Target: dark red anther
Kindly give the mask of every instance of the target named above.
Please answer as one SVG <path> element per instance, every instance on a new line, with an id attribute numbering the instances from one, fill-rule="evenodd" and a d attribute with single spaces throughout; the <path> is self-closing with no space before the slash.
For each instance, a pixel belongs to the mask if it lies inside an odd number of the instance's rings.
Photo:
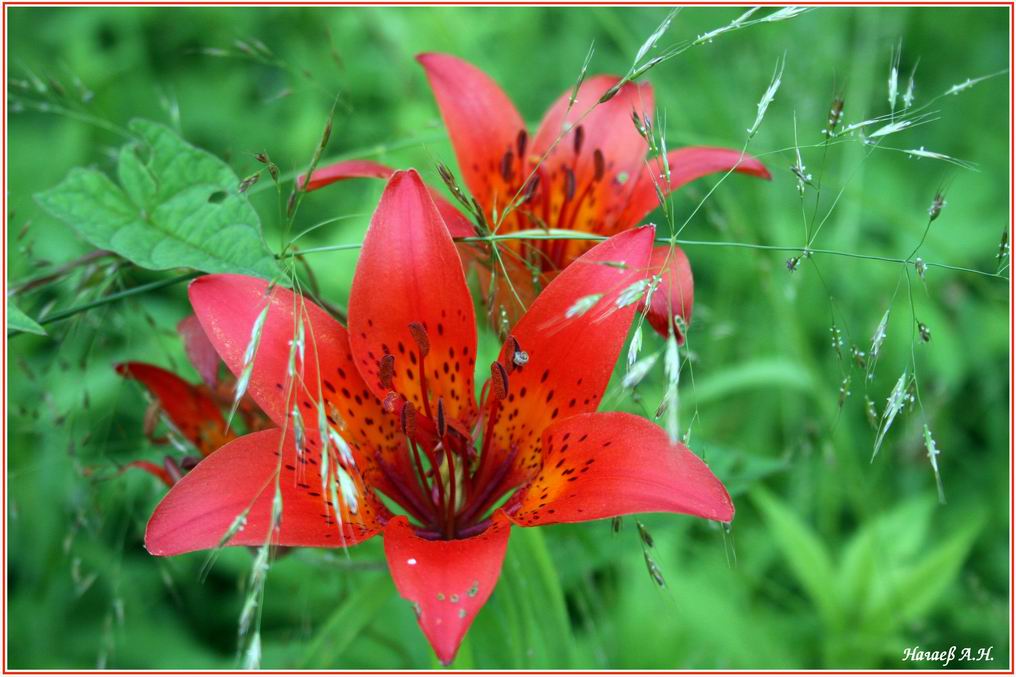
<path id="1" fill-rule="evenodd" d="M 525 129 L 521 129 L 518 134 L 516 141 L 516 148 L 517 154 L 520 160 L 524 160 L 528 141 L 528 135 Z"/>
<path id="2" fill-rule="evenodd" d="M 439 439 L 444 438 L 447 431 L 447 424 L 444 410 L 443 401 L 440 397 L 437 403 L 436 420 L 437 434 Z"/>
<path id="3" fill-rule="evenodd" d="M 413 340 L 418 346 L 421 357 L 426 357 L 429 353 L 430 345 L 426 330 L 420 322 L 413 322 L 408 325 L 409 330 Z"/>
<path id="4" fill-rule="evenodd" d="M 397 402 L 399 398 L 398 394 L 394 392 L 389 392 L 385 397 L 382 403 L 383 408 L 385 411 L 390 413 L 395 411 Z"/>
<path id="5" fill-rule="evenodd" d="M 379 371 L 378 375 L 380 383 L 385 389 L 392 389 L 392 385 L 395 372 L 395 357 L 391 354 L 386 354 L 379 360 Z"/>
<path id="6" fill-rule="evenodd" d="M 605 162 L 603 154 L 600 149 L 595 149 L 593 154 L 594 166 L 594 181 L 599 181 L 603 178 L 605 170 Z"/>
<path id="7" fill-rule="evenodd" d="M 401 424 L 403 432 L 406 436 L 412 439 L 416 431 L 416 409 L 412 404 L 407 402 L 401 412 Z"/>
<path id="8" fill-rule="evenodd" d="M 510 374 L 518 367 L 524 366 L 528 362 L 529 358 L 528 354 L 522 349 L 518 341 L 515 337 L 510 335 L 505 343 L 504 350 L 504 358 L 507 364 L 506 370 Z"/>
<path id="9" fill-rule="evenodd" d="M 502 157 L 500 170 L 502 178 L 507 182 L 511 179 L 514 173 L 513 168 L 513 164 L 514 156 L 513 151 L 509 149 Z"/>
<path id="10" fill-rule="evenodd" d="M 517 339 L 513 335 L 511 338 L 513 348 L 512 359 L 512 364 L 516 367 L 521 367 L 528 363 L 529 359 L 528 353 L 522 349 Z"/>
<path id="11" fill-rule="evenodd" d="M 509 385 L 508 377 L 508 373 L 504 366 L 499 362 L 494 362 L 491 366 L 491 395 L 498 401 L 505 399 L 507 397 Z"/>
<path id="12" fill-rule="evenodd" d="M 184 472 L 186 472 L 196 466 L 196 463 L 192 464 L 189 468 L 181 468 L 171 456 L 165 456 L 163 463 L 163 467 L 171 479 L 173 483 L 180 481 Z M 184 459 L 185 463 L 188 459 L 194 457 L 187 457 Z"/>
<path id="13" fill-rule="evenodd" d="M 575 176 L 573 171 L 570 167 L 565 167 L 565 187 L 566 201 L 570 201 L 574 197 L 576 185 L 575 184 Z"/>
<path id="14" fill-rule="evenodd" d="M 529 201 L 536 192 L 540 184 L 541 174 L 537 173 L 536 172 L 528 182 L 524 194 L 523 202 Z"/>
<path id="15" fill-rule="evenodd" d="M 574 151 L 576 155 L 580 154 L 584 140 L 584 127 L 580 125 L 575 128 L 574 135 L 573 144 Z"/>

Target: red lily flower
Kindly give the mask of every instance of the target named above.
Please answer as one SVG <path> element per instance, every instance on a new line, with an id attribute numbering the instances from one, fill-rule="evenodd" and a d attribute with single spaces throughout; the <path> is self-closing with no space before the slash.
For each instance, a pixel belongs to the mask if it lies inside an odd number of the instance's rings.
<path id="1" fill-rule="evenodd" d="M 220 379 L 218 373 L 221 360 L 193 314 L 181 321 L 177 328 L 184 341 L 185 351 L 202 378 L 203 384 L 192 384 L 164 368 L 140 362 L 129 362 L 116 365 L 117 372 L 126 378 L 134 379 L 144 384 L 155 399 L 145 416 L 145 432 L 153 442 L 164 443 L 169 439 L 154 437 L 154 429 L 158 415 L 163 412 L 171 424 L 204 457 L 237 437 L 224 418 L 223 411 L 231 408 L 236 382 L 232 376 Z M 125 465 L 146 471 L 171 487 L 201 459 L 188 456 L 178 462 L 173 456 L 166 456 L 161 466 L 148 461 L 138 460 Z M 237 408 L 250 432 L 266 429 L 269 421 L 249 397 L 244 397 Z"/>
<path id="2" fill-rule="evenodd" d="M 149 552 L 162 556 L 217 547 L 227 534 L 230 544 L 335 547 L 354 544 L 383 532 L 388 566 L 399 593 L 413 604 L 420 625 L 441 662 L 451 662 L 468 628 L 496 585 L 512 525 L 527 527 L 653 511 L 683 513 L 726 522 L 733 518 L 733 506 L 725 488 L 700 459 L 647 420 L 625 413 L 595 413 L 625 340 L 636 306 L 618 299 L 635 284 L 644 284 L 654 236 L 652 227 L 632 229 L 595 246 L 552 281 L 519 322 L 490 371 L 478 403 L 474 386 L 476 323 L 463 269 L 447 227 L 416 171 L 392 175 L 366 235 L 350 295 L 348 330 L 306 299 L 261 280 L 235 275 L 202 276 L 189 287 L 192 305 L 213 344 L 233 373 L 250 373 L 249 393 L 280 428 L 240 437 L 211 455 L 174 486 L 153 514 L 145 536 Z M 305 361 L 293 362 L 291 340 L 301 322 L 307 336 Z M 568 314 L 578 298 L 602 293 L 599 303 L 582 315 Z M 253 362 L 245 362 L 254 326 L 263 322 Z M 281 521 L 271 524 L 276 485 L 282 499 Z M 406 514 L 392 514 L 377 497 L 383 493 Z M 244 528 L 230 535 L 238 515 L 245 515 Z"/>
<path id="3" fill-rule="evenodd" d="M 658 205 L 657 185 L 664 195 L 708 174 L 732 171 L 768 179 L 770 174 L 761 162 L 736 150 L 711 147 L 685 147 L 667 153 L 671 179 L 667 184 L 661 158 L 647 159 L 648 144 L 632 122 L 635 115 L 643 127 L 651 124 L 654 101 L 651 85 L 626 82 L 608 102 L 597 105 L 599 98 L 621 81 L 617 76 L 599 75 L 584 79 L 571 106 L 569 89 L 549 109 L 531 140 L 522 119 L 508 97 L 489 76 L 463 60 L 445 54 L 422 54 L 416 58 L 424 67 L 451 138 L 465 184 L 482 209 L 488 226 L 501 234 L 534 229 L 564 229 L 610 236 L 635 226 Z M 494 268 L 495 277 L 509 277 L 509 284 L 499 280 L 488 306 L 494 320 L 498 320 L 503 307 L 512 325 L 541 289 L 559 272 L 592 246 L 590 240 L 504 240 L 504 270 Z M 665 337 L 672 323 L 680 341 L 684 340 L 675 318 L 691 323 L 692 273 L 686 256 L 680 249 L 661 246 L 654 252 L 652 272 L 664 278 L 651 299 L 648 318 L 652 326 Z M 362 177 L 387 178 L 394 170 L 373 162 L 356 159 L 321 168 L 311 175 L 307 188 L 314 190 L 343 179 Z M 448 218 L 453 206 L 443 200 L 438 203 L 454 237 L 476 235 L 468 219 L 460 216 Z M 521 198 L 521 204 L 497 225 L 491 218 Z M 479 267 L 485 291 L 493 266 L 488 255 L 486 267 Z"/>

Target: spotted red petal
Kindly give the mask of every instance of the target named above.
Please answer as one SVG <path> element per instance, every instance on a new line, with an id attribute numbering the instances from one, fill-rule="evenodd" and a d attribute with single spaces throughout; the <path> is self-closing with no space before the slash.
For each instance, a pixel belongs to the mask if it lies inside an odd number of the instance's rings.
<path id="1" fill-rule="evenodd" d="M 565 92 L 548 111 L 533 142 L 533 158 L 549 153 L 541 169 L 541 178 L 556 196 L 544 218 L 551 227 L 612 236 L 629 226 L 619 223 L 635 178 L 648 150 L 648 144 L 639 134 L 632 122 L 632 115 L 652 117 L 653 93 L 650 85 L 629 82 L 623 85 L 614 97 L 604 103 L 598 103 L 601 96 L 620 82 L 616 76 L 601 75 L 587 78 L 579 88 L 574 104 L 570 104 L 571 90 Z M 565 266 L 593 246 L 589 241 L 561 239 L 548 246 L 547 256 L 559 267 Z"/>
<path id="2" fill-rule="evenodd" d="M 724 486 L 703 461 L 680 443 L 672 443 L 664 430 L 642 418 L 624 412 L 582 414 L 556 423 L 543 432 L 542 468 L 531 484 L 522 491 L 518 509 L 509 515 L 515 523 L 525 526 L 584 521 L 635 513 L 662 512 L 681 513 L 724 522 L 732 521 L 734 514 L 733 504 Z"/>
<path id="3" fill-rule="evenodd" d="M 446 414 L 468 425 L 474 418 L 476 409 L 473 376 L 476 348 L 476 329 L 472 303 L 455 246 L 416 170 L 395 173 L 389 181 L 366 234 L 350 293 L 350 341 L 358 368 L 379 399 L 394 390 L 421 410 L 435 410 L 439 397 L 443 401 Z M 379 378 L 380 360 L 387 354 L 395 356 L 392 382 Z M 428 402 L 421 395 L 426 380 Z M 426 347 L 420 345 L 421 337 L 426 339 Z"/>
<path id="4" fill-rule="evenodd" d="M 118 364 L 115 369 L 123 376 L 137 380 L 144 384 L 156 399 L 174 427 L 203 454 L 207 455 L 235 437 L 229 428 L 218 406 L 204 387 L 192 385 L 171 372 L 157 366 L 136 362 Z"/>
<path id="5" fill-rule="evenodd" d="M 285 427 L 294 407 L 300 411 L 307 445 L 319 451 L 319 417 L 318 402 L 322 397 L 327 421 L 352 447 L 358 466 L 371 483 L 390 490 L 384 478 L 385 470 L 375 462 L 382 461 L 397 474 L 412 471 L 406 463 L 397 419 L 383 410 L 380 400 L 369 389 L 354 365 L 345 328 L 325 311 L 307 299 L 281 287 L 271 288 L 265 280 L 237 275 L 210 275 L 196 279 L 189 288 L 190 300 L 209 338 L 230 370 L 239 376 L 244 370 L 244 355 L 251 341 L 252 329 L 263 310 L 268 307 L 246 391 L 278 426 Z M 302 310 L 304 329 L 304 357 L 295 361 L 295 378 L 289 377 L 291 345 L 296 338 L 298 310 Z"/>
<path id="6" fill-rule="evenodd" d="M 576 182 L 580 186 L 592 177 L 595 168 L 594 153 L 598 150 L 602 153 L 606 178 L 603 183 L 608 184 L 622 172 L 631 178 L 642 163 L 648 150 L 648 144 L 639 134 L 632 121 L 633 113 L 652 118 L 654 97 L 651 85 L 629 82 L 623 85 L 615 96 L 604 103 L 597 103 L 601 96 L 619 82 L 620 78 L 610 75 L 597 75 L 585 79 L 577 92 L 574 104 L 570 101 L 572 93 L 571 88 L 563 93 L 549 108 L 533 141 L 532 154 L 537 158 L 550 151 L 543 167 L 553 175 L 566 165 L 574 167 Z M 576 142 L 577 133 L 582 135 L 581 144 Z M 625 182 L 618 182 L 623 190 Z"/>
<path id="7" fill-rule="evenodd" d="M 214 347 L 208 339 L 196 316 L 190 314 L 178 323 L 177 330 L 183 340 L 186 354 L 206 385 L 213 389 L 217 386 L 219 365 L 221 361 Z"/>
<path id="8" fill-rule="evenodd" d="M 346 505 L 341 506 L 342 518 L 339 522 L 323 492 L 317 463 L 309 464 L 307 456 L 298 456 L 290 433 L 284 440 L 281 430 L 273 429 L 240 437 L 202 461 L 176 484 L 158 505 L 147 526 L 144 543 L 151 554 L 165 556 L 218 547 L 241 518 L 243 525 L 227 542 L 230 546 L 264 544 L 272 528 L 272 507 L 277 485 L 282 497 L 282 512 L 277 532 L 271 535 L 271 543 L 282 546 L 343 547 L 365 540 L 378 532 L 387 513 L 361 485 L 355 513 Z"/>
<path id="9" fill-rule="evenodd" d="M 653 249 L 649 266 L 652 274 L 662 276 L 661 282 L 651 297 L 647 319 L 654 330 L 665 338 L 668 334 L 671 325 L 679 344 L 683 344 L 685 338 L 681 328 L 682 323 L 686 326 L 691 324 L 694 295 L 694 283 L 691 266 L 686 255 L 680 247 L 660 246 Z M 681 322 L 676 321 L 681 317 Z"/>
<path id="10" fill-rule="evenodd" d="M 517 448 L 516 469 L 527 475 L 539 466 L 539 442 L 542 431 L 553 421 L 597 409 L 629 330 L 637 301 L 637 292 L 631 303 L 623 304 L 621 297 L 645 284 L 649 257 L 654 237 L 654 228 L 647 227 L 629 230 L 599 244 L 567 268 L 551 282 L 511 332 L 528 356 L 528 363 L 511 372 L 509 395 L 500 408 L 495 430 L 494 445 L 502 456 Z M 497 463 L 486 466 L 493 469 Z"/>
<path id="11" fill-rule="evenodd" d="M 670 184 L 666 185 L 662 161 L 658 158 L 645 162 L 639 170 L 624 213 L 619 222 L 621 227 L 629 227 L 638 223 L 648 214 L 659 206 L 658 185 L 665 195 L 699 178 L 712 174 L 732 171 L 769 180 L 771 176 L 765 166 L 757 159 L 738 150 L 712 147 L 687 147 L 669 152 L 667 156 L 670 169 Z"/>
<path id="12" fill-rule="evenodd" d="M 446 54 L 428 53 L 418 55 L 417 59 L 424 68 L 451 139 L 466 186 L 488 213 L 495 204 L 502 209 L 514 195 L 502 179 L 500 168 L 509 152 L 515 163 L 520 132 L 525 130 L 524 122 L 509 98 L 489 76 L 474 66 L 458 58 Z"/>
<path id="13" fill-rule="evenodd" d="M 499 577 L 510 533 L 510 524 L 499 512 L 490 526 L 480 534 L 466 539 L 450 540 L 428 540 L 417 535 L 405 517 L 396 517 L 387 524 L 384 533 L 385 552 L 391 574 L 400 595 L 413 604 L 420 625 L 440 661 L 446 665 L 452 662 L 462 640 L 477 614 L 492 593 Z"/>

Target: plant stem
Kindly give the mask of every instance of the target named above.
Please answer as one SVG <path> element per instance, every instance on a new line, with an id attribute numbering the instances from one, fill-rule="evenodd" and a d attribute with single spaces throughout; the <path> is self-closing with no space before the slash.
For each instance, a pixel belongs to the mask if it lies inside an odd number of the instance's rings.
<path id="1" fill-rule="evenodd" d="M 134 287 L 102 297 L 93 301 L 66 309 L 52 314 L 38 320 L 39 324 L 43 325 L 67 319 L 82 312 L 140 294 L 170 286 L 195 277 L 201 273 L 197 271 L 190 271 L 171 278 L 156 281 Z"/>

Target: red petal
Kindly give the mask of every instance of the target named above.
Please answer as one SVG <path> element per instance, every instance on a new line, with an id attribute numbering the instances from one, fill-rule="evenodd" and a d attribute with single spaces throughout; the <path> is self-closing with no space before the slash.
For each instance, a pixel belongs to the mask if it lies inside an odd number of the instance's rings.
<path id="1" fill-rule="evenodd" d="M 244 367 L 244 358 L 255 321 L 269 302 L 271 306 L 264 323 L 247 392 L 278 426 L 285 427 L 295 405 L 301 411 L 307 443 L 320 452 L 317 402 L 323 392 L 326 412 L 335 428 L 352 447 L 357 463 L 369 482 L 384 490 L 388 488 L 375 467 L 375 453 L 379 453 L 391 467 L 411 473 L 403 448 L 396 417 L 383 411 L 380 401 L 371 392 L 354 365 L 345 328 L 325 311 L 308 300 L 280 287 L 273 287 L 269 301 L 267 281 L 239 275 L 210 275 L 194 280 L 189 289 L 190 300 L 209 338 L 231 371 L 240 376 Z M 296 335 L 296 307 L 302 307 L 305 338 L 305 361 L 296 363 L 298 388 L 289 389 L 290 342 Z"/>
<path id="2" fill-rule="evenodd" d="M 685 325 L 690 325 L 691 321 L 694 296 L 694 283 L 691 267 L 686 255 L 680 247 L 658 246 L 653 249 L 649 266 L 652 274 L 662 274 L 662 281 L 652 295 L 647 320 L 656 332 L 664 337 L 668 337 L 668 326 L 672 324 L 679 344 L 683 344 L 684 337 L 676 318 L 681 317 Z"/>
<path id="3" fill-rule="evenodd" d="M 543 166 L 542 177 L 557 197 L 552 203 L 562 205 L 558 211 L 551 207 L 548 223 L 549 227 L 612 235 L 628 227 L 617 223 L 625 207 L 628 195 L 648 150 L 648 144 L 638 133 L 631 119 L 634 111 L 641 117 L 652 116 L 654 96 L 650 84 L 626 83 L 614 97 L 602 104 L 597 103 L 600 97 L 620 80 L 614 76 L 601 75 L 588 78 L 579 89 L 575 103 L 569 108 L 570 90 L 564 93 L 547 112 L 533 145 L 534 156 L 538 157 L 549 150 L 564 128 L 571 129 L 553 148 Z M 563 267 L 592 247 L 591 242 L 578 240 L 560 240 L 548 251 L 551 259 Z M 566 200 L 566 171 L 574 171 L 574 198 Z M 578 127 L 582 128 L 582 143 L 576 155 L 576 136 Z M 602 157 L 602 176 L 597 179 L 597 150 Z"/>
<path id="4" fill-rule="evenodd" d="M 118 364 L 115 369 L 122 375 L 142 382 L 159 402 L 172 424 L 205 456 L 235 437 L 227 425 L 218 406 L 203 387 L 195 386 L 183 380 L 171 372 L 156 366 L 137 362 Z"/>
<path id="5" fill-rule="evenodd" d="M 491 261 L 489 256 L 475 268 L 478 274 L 479 287 L 482 292 L 490 326 L 497 331 L 501 328 L 503 311 L 509 327 L 514 326 L 536 299 L 540 289 L 545 287 L 556 273 L 551 272 L 539 274 L 538 285 L 534 281 L 533 271 L 523 263 L 513 249 L 501 247 L 501 263 Z M 492 274 L 494 279 L 493 288 L 491 286 Z M 493 295 L 489 293 L 493 289 Z"/>
<path id="6" fill-rule="evenodd" d="M 563 93 L 546 113 L 533 143 L 532 152 L 536 157 L 543 155 L 554 143 L 565 129 L 570 129 L 554 147 L 544 165 L 544 169 L 552 173 L 567 165 L 574 168 L 578 189 L 592 176 L 594 168 L 593 153 L 598 149 L 603 154 L 606 172 L 602 184 L 609 185 L 618 173 L 627 173 L 632 178 L 644 160 L 649 146 L 639 134 L 632 121 L 632 113 L 637 112 L 641 116 L 652 116 L 654 101 L 652 87 L 648 84 L 626 83 L 614 97 L 602 104 L 597 102 L 604 93 L 619 82 L 620 78 L 608 75 L 598 75 L 587 78 L 580 87 L 574 104 L 569 106 L 571 89 Z M 577 157 L 574 153 L 576 126 L 582 126 L 584 139 Z"/>
<path id="7" fill-rule="evenodd" d="M 655 186 L 659 184 L 665 195 L 696 179 L 715 173 L 725 173 L 733 170 L 738 173 L 754 176 L 768 180 L 772 177 L 765 166 L 757 159 L 738 150 L 712 147 L 688 147 L 669 152 L 667 157 L 670 166 L 671 178 L 669 188 L 665 185 L 662 161 L 658 158 L 643 164 L 639 172 L 637 181 L 632 190 L 626 210 L 618 225 L 623 228 L 635 225 L 660 204 Z"/>
<path id="8" fill-rule="evenodd" d="M 395 170 L 385 165 L 368 160 L 350 160 L 340 162 L 324 167 L 315 170 L 306 186 L 306 191 L 313 191 L 339 181 L 355 178 L 369 178 L 388 179 Z M 297 184 L 303 187 L 306 180 L 306 175 L 301 175 L 298 179 Z"/>
<path id="9" fill-rule="evenodd" d="M 584 521 L 635 513 L 668 512 L 687 514 L 723 522 L 733 520 L 734 508 L 726 489 L 703 462 L 682 444 L 672 443 L 664 430 L 643 418 L 626 413 L 612 412 L 579 415 L 553 424 L 543 434 L 542 469 L 534 481 L 524 490 L 518 510 L 509 515 L 520 526 Z"/>
<path id="10" fill-rule="evenodd" d="M 448 415 L 468 425 L 476 415 L 473 377 L 476 346 L 476 330 L 473 307 L 455 246 L 416 170 L 394 173 L 386 188 L 366 234 L 353 281 L 349 307 L 351 344 L 359 369 L 378 397 L 383 398 L 389 391 L 378 379 L 379 361 L 386 352 L 395 355 L 393 389 L 425 411 L 421 391 L 421 372 L 418 349 L 409 325 L 417 322 L 425 328 L 430 350 L 425 360 L 426 376 L 432 411 L 441 397 Z"/>
<path id="11" fill-rule="evenodd" d="M 195 315 L 189 315 L 178 323 L 177 330 L 183 339 L 186 354 L 206 385 L 213 389 L 217 385 L 220 359 L 214 347 L 209 340 Z"/>
<path id="12" fill-rule="evenodd" d="M 519 133 L 525 129 L 523 121 L 509 98 L 491 78 L 473 65 L 450 55 L 430 53 L 418 55 L 417 59 L 425 70 L 450 136 L 466 186 L 488 214 L 493 204 L 503 208 L 515 193 L 507 187 L 501 176 L 500 167 L 507 151 L 515 152 Z"/>
<path id="13" fill-rule="evenodd" d="M 531 468 L 537 457 L 541 432 L 556 419 L 596 410 L 609 380 L 631 324 L 636 302 L 617 308 L 618 295 L 645 278 L 655 229 L 647 227 L 627 231 L 599 244 L 567 268 L 551 282 L 512 331 L 522 350 L 528 353 L 529 363 L 511 372 L 509 379 L 509 397 L 501 405 L 493 443 L 501 455 L 513 448 L 520 450 L 514 466 L 520 470 Z M 578 316 L 567 317 L 578 301 L 603 294 L 593 307 Z M 484 466 L 490 470 L 498 465 L 489 463 Z"/>
<path id="14" fill-rule="evenodd" d="M 380 530 L 387 511 L 362 490 L 356 514 L 343 509 L 342 530 L 334 523 L 330 506 L 322 494 L 319 466 L 300 463 L 290 434 L 283 445 L 281 430 L 274 429 L 240 437 L 202 461 L 176 484 L 158 505 L 147 526 L 144 544 L 151 554 L 164 556 L 217 547 L 238 517 L 248 509 L 245 526 L 232 537 L 227 545 L 263 545 L 269 533 L 277 472 L 282 496 L 282 515 L 277 534 L 272 535 L 272 544 L 285 546 L 342 547 L 355 544 L 372 536 Z"/>
<path id="15" fill-rule="evenodd" d="M 123 469 L 132 468 L 136 468 L 148 473 L 160 480 L 167 486 L 171 488 L 174 484 L 174 479 L 167 470 L 163 467 L 147 461 L 133 461 L 125 465 Z"/>
<path id="16" fill-rule="evenodd" d="M 351 160 L 337 163 L 317 170 L 312 174 L 307 190 L 313 191 L 339 181 L 355 178 L 369 178 L 388 179 L 396 171 L 390 167 L 368 160 Z M 453 237 L 471 237 L 476 235 L 476 231 L 472 223 L 451 203 L 432 188 L 427 188 Z M 302 185 L 305 177 L 301 176 L 298 180 Z M 463 251 L 464 263 L 467 252 Z"/>
<path id="17" fill-rule="evenodd" d="M 437 656 L 444 665 L 451 663 L 473 619 L 488 599 L 498 580 L 510 533 L 510 524 L 499 512 L 490 527 L 479 535 L 459 540 L 427 540 L 416 536 L 406 517 L 396 517 L 389 522 L 384 531 L 385 552 L 391 574 L 400 595 L 414 605 L 419 623 Z"/>

